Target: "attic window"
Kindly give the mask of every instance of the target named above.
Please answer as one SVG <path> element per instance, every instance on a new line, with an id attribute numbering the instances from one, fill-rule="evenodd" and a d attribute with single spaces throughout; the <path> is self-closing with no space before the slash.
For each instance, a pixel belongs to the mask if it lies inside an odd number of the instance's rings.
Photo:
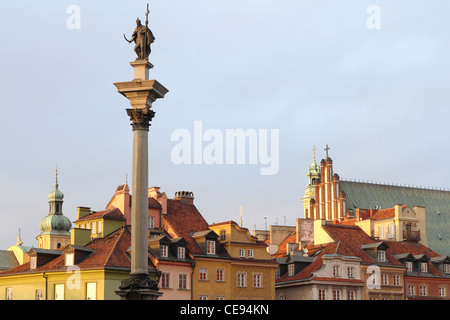
<path id="1" fill-rule="evenodd" d="M 32 256 L 30 259 L 30 269 L 36 269 L 37 265 L 37 258 L 36 256 Z"/>
<path id="2" fill-rule="evenodd" d="M 444 273 L 449 274 L 450 272 L 450 264 L 446 263 L 445 265 L 444 263 Z"/>
<path id="3" fill-rule="evenodd" d="M 161 257 L 168 257 L 168 246 L 164 245 L 162 247 L 161 245 L 160 252 Z"/>
<path id="4" fill-rule="evenodd" d="M 377 254 L 378 258 L 378 262 L 386 262 L 386 252 L 383 250 L 379 250 Z"/>
<path id="5" fill-rule="evenodd" d="M 421 272 L 428 272 L 428 264 L 426 262 L 422 262 L 421 265 Z"/>
<path id="6" fill-rule="evenodd" d="M 180 259 L 184 259 L 185 257 L 185 248 L 183 247 L 178 247 L 178 258 Z"/>
<path id="7" fill-rule="evenodd" d="M 207 240 L 207 254 L 215 254 L 215 241 L 209 240 Z"/>
<path id="8" fill-rule="evenodd" d="M 66 253 L 65 256 L 65 266 L 73 266 L 74 264 L 74 254 L 73 252 L 71 253 Z"/>
<path id="9" fill-rule="evenodd" d="M 411 261 L 406 261 L 406 267 L 407 271 L 411 271 L 409 272 L 413 271 L 413 265 Z"/>

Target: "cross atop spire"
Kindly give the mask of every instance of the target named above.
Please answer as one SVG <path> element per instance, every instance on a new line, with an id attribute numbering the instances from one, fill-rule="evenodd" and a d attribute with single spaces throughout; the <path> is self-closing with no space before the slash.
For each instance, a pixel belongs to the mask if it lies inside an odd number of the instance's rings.
<path id="1" fill-rule="evenodd" d="M 325 149 L 324 149 L 326 152 L 326 156 L 328 159 L 329 155 L 328 157 L 328 152 L 330 149 L 328 145 L 329 144 L 327 144 Z"/>
<path id="2" fill-rule="evenodd" d="M 314 160 L 316 156 L 316 152 L 317 150 L 315 146 L 314 145 L 312 150 L 313 152 L 313 158 Z"/>

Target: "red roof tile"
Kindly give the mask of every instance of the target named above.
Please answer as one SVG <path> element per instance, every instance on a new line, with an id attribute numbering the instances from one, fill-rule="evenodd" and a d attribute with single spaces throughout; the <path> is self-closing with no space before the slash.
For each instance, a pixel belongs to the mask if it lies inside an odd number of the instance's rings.
<path id="1" fill-rule="evenodd" d="M 187 246 L 190 252 L 194 254 L 200 254 L 201 252 L 194 240 L 190 236 L 192 232 L 206 231 L 210 230 L 208 223 L 193 204 L 187 204 L 177 200 L 171 199 L 167 199 L 167 214 L 162 216 L 165 220 L 174 230 L 177 234 L 178 237 L 183 237 L 188 242 Z"/>

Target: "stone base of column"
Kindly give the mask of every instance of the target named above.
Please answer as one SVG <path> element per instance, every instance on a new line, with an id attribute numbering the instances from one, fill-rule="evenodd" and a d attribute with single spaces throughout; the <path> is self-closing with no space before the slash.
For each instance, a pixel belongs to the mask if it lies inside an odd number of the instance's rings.
<path id="1" fill-rule="evenodd" d="M 159 289 L 156 282 L 148 277 L 148 275 L 144 274 L 135 274 L 137 275 L 132 275 L 128 278 L 122 281 L 118 291 L 114 292 L 121 297 L 121 300 L 156 300 L 163 294 L 160 292 L 158 292 Z"/>

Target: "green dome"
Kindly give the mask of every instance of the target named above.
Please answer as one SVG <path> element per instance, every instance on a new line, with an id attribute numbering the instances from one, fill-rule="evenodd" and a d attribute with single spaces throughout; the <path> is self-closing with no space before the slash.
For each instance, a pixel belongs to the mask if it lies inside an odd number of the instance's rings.
<path id="1" fill-rule="evenodd" d="M 68 218 L 63 215 L 59 214 L 50 214 L 40 221 L 39 227 L 41 231 L 41 235 L 45 234 L 60 235 L 70 235 L 70 231 L 72 227 L 72 223 Z"/>

